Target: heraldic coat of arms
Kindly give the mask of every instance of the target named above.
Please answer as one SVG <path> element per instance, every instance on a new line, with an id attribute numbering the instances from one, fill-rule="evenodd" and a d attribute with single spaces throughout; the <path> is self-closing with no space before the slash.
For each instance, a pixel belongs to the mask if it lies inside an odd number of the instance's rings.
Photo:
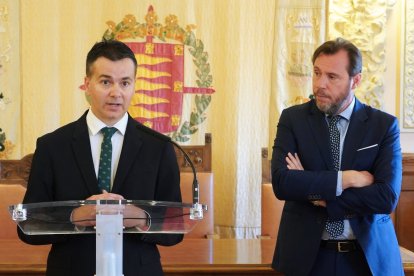
<path id="1" fill-rule="evenodd" d="M 126 15 L 122 21 L 117 24 L 112 21 L 105 22 L 109 26 L 102 39 L 121 41 L 128 45 L 135 53 L 138 65 L 135 88 L 135 93 L 132 99 L 129 113 L 134 119 L 155 130 L 168 135 L 174 140 L 180 142 L 188 141 L 190 135 L 198 131 L 197 125 L 201 124 L 206 118 L 205 111 L 211 101 L 211 94 L 216 91 L 211 87 L 212 81 L 208 59 L 208 55 L 201 40 L 197 39 L 193 31 L 196 27 L 188 24 L 185 29 L 179 26 L 177 16 L 173 15 L 166 16 L 164 25 L 157 22 L 158 17 L 151 5 L 145 17 L 145 23 L 139 23 L 133 15 Z M 187 48 L 192 57 L 196 69 L 195 74 L 197 78 L 196 83 L 198 87 L 188 87 L 184 86 L 185 72 L 185 55 Z M 195 106 L 191 112 L 190 119 L 183 122 L 182 118 L 184 93 L 195 94 L 194 100 Z"/>

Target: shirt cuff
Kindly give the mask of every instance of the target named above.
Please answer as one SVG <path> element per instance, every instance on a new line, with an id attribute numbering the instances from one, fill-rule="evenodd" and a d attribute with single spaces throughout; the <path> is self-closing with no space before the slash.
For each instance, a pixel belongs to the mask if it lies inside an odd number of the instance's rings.
<path id="1" fill-rule="evenodd" d="M 340 196 L 341 195 L 343 191 L 342 186 L 342 171 L 338 171 L 337 180 L 336 195 L 336 196 Z"/>

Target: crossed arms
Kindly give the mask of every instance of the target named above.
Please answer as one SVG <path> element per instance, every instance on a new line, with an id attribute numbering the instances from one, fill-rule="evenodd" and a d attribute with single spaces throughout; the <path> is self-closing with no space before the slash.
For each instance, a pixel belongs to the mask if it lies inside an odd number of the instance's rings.
<path id="1" fill-rule="evenodd" d="M 401 186 L 402 170 L 402 159 L 399 138 L 398 120 L 392 116 L 378 115 L 373 116 L 367 122 L 363 122 L 364 133 L 351 131 L 358 128 L 350 124 L 344 146 L 342 173 L 342 193 L 337 195 L 338 172 L 328 168 L 329 150 L 326 146 L 329 139 L 323 140 L 324 135 L 322 125 L 314 118 L 310 119 L 308 110 L 300 112 L 296 109 L 285 109 L 280 118 L 272 156 L 272 183 L 276 196 L 282 200 L 311 203 L 325 206 L 330 217 L 339 219 L 354 216 L 363 216 L 373 214 L 384 214 L 391 213 L 397 204 Z M 378 146 L 357 152 L 357 148 L 377 144 Z M 358 120 L 355 124 L 363 124 Z"/>
<path id="2" fill-rule="evenodd" d="M 374 176 L 370 172 L 366 171 L 347 170 L 342 172 L 342 190 L 345 190 L 349 188 L 359 188 L 371 185 L 374 183 Z M 285 159 L 287 164 L 287 168 L 290 170 L 304 170 L 299 157 L 296 152 L 294 155 L 289 152 Z M 326 200 L 314 200 L 310 202 L 316 206 L 326 207 Z"/>

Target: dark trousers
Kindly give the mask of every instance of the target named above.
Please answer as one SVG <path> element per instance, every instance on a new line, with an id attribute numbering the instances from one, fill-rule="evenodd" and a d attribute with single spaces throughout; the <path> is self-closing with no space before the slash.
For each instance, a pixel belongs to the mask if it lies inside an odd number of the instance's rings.
<path id="1" fill-rule="evenodd" d="M 317 258 L 310 274 L 310 275 L 315 276 L 358 276 L 367 276 L 372 275 L 363 252 L 361 249 L 349 252 L 338 252 L 332 249 L 320 248 Z"/>

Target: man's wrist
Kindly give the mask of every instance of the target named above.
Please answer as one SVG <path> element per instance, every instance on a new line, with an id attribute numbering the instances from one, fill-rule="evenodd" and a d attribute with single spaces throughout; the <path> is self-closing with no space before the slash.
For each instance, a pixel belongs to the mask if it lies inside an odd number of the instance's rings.
<path id="1" fill-rule="evenodd" d="M 142 228 L 142 226 L 135 226 L 136 229 L 142 232 L 148 232 L 150 230 L 151 226 L 151 217 L 149 213 L 147 211 L 143 210 L 144 213 L 145 211 L 146 217 L 145 224 Z"/>
<path id="2" fill-rule="evenodd" d="M 343 171 L 342 174 L 342 190 L 344 190 L 348 188 L 352 187 L 352 183 L 350 175 L 350 171 Z"/>
<path id="3" fill-rule="evenodd" d="M 86 230 L 86 227 L 84 226 L 78 225 L 77 226 L 76 221 L 73 220 L 73 214 L 75 213 L 76 209 L 72 210 L 72 211 L 70 215 L 70 219 L 69 217 L 70 222 L 74 225 L 74 230 L 77 232 L 82 232 Z"/>

